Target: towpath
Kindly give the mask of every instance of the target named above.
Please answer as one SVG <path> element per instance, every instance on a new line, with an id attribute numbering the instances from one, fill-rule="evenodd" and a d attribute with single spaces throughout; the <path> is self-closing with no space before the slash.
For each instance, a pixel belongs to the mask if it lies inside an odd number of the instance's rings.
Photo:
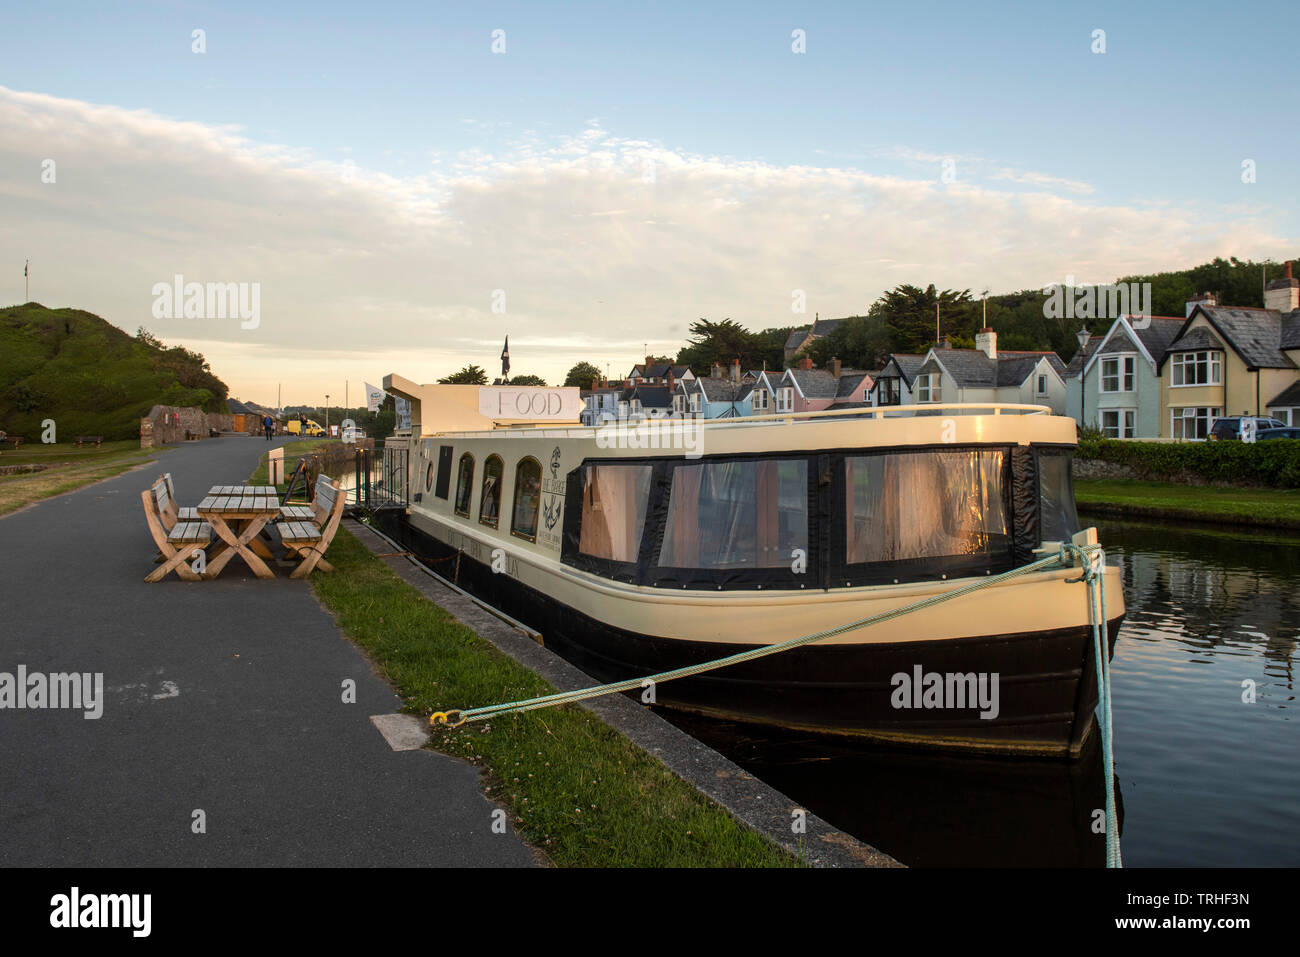
<path id="1" fill-rule="evenodd" d="M 259 581 L 236 559 L 216 582 L 144 584 L 155 549 L 146 527 L 139 494 L 163 471 L 172 472 L 181 505 L 195 505 L 211 485 L 244 482 L 269 444 L 263 440 L 230 436 L 175 447 L 145 467 L 0 518 L 0 673 L 104 673 L 103 716 L 89 721 L 80 710 L 0 710 L 0 866 L 273 865 L 326 866 L 527 866 L 535 860 L 515 834 L 493 832 L 493 805 L 481 793 L 479 772 L 467 763 L 425 750 L 394 751 L 369 718 L 397 711 L 398 700 L 316 600 L 307 581 Z M 355 681 L 355 703 L 344 703 L 344 682 Z"/>

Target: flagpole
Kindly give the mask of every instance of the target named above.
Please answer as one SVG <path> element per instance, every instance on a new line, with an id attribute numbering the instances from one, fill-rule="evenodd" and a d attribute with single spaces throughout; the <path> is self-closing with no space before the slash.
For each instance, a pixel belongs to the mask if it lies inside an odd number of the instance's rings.
<path id="1" fill-rule="evenodd" d="M 25 291 L 24 302 L 30 301 L 29 286 L 29 260 L 25 260 L 24 274 L 25 284 Z"/>

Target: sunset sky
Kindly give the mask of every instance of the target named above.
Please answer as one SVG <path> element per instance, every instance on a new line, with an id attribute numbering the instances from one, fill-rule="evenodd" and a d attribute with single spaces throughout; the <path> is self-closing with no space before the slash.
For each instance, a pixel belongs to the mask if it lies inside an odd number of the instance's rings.
<path id="1" fill-rule="evenodd" d="M 1133 271 L 1184 268 L 1220 255 L 1280 259 L 1297 247 L 1296 126 L 1289 112 L 1299 73 L 1287 4 L 1169 4 L 1136 11 L 1127 3 L 1001 5 L 996 15 L 971 3 L 841 4 L 474 4 L 52 3 L 8 7 L 0 42 L 0 304 L 23 302 L 23 261 L 31 259 L 31 298 L 51 307 L 74 306 L 203 352 L 237 398 L 285 405 L 354 399 L 389 371 L 427 382 L 473 361 L 496 375 L 503 336 L 510 334 L 512 370 L 558 381 L 575 361 L 589 360 L 621 377 L 645 351 L 675 353 L 694 318 L 733 318 L 755 329 L 862 312 L 886 289 L 903 282 L 1004 292 L 1061 281 L 1104 282 Z M 261 317 L 253 329 L 232 318 L 156 318 L 153 287 L 179 275 L 187 281 L 259 284 Z M 795 290 L 806 292 L 807 314 L 791 313 Z M 1244 161 L 1254 161 L 1255 182 L 1242 182 Z"/>

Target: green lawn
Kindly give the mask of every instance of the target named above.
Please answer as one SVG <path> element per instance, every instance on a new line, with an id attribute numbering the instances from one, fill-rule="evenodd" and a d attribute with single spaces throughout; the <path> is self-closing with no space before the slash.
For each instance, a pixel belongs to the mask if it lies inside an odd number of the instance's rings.
<path id="1" fill-rule="evenodd" d="M 332 443 L 338 444 L 339 439 L 319 438 L 294 441 L 284 445 L 285 480 L 292 476 L 299 458 L 317 449 Z M 256 468 L 249 479 L 249 484 L 262 485 L 267 484 L 269 450 L 262 455 Z M 279 490 L 282 495 L 287 488 L 287 483 L 279 485 Z"/>
<path id="2" fill-rule="evenodd" d="M 1162 482 L 1114 479 L 1110 480 L 1075 480 L 1076 498 L 1080 511 L 1119 516 L 1166 518 L 1281 528 L 1300 529 L 1300 490 L 1191 486 Z"/>
<path id="3" fill-rule="evenodd" d="M 433 732 L 433 748 L 470 760 L 488 771 L 488 796 L 510 808 L 516 830 L 558 865 L 612 867 L 751 866 L 796 866 L 799 861 L 756 833 L 593 715 L 574 706 L 563 706 Z M 553 693 L 552 685 L 506 656 L 404 582 L 346 531 L 340 529 L 327 556 L 338 572 L 311 576 L 317 595 L 337 617 L 345 633 L 364 649 L 403 698 L 408 712 L 425 717 L 435 710 L 472 707 Z"/>
<path id="4" fill-rule="evenodd" d="M 6 445 L 0 455 L 0 467 L 14 465 L 43 465 L 48 467 L 38 471 L 6 475 L 0 474 L 0 515 L 14 511 L 36 501 L 73 490 L 119 474 L 141 463 L 157 457 L 165 448 L 140 449 L 138 439 L 104 443 L 101 447 L 87 446 L 79 449 L 70 443 L 46 445 L 38 442 L 25 443 L 14 451 Z"/>

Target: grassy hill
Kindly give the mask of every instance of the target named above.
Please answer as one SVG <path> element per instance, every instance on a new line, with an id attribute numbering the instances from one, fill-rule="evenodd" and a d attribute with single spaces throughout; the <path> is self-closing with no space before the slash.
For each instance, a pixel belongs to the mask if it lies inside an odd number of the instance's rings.
<path id="1" fill-rule="evenodd" d="M 211 372 L 202 356 L 179 346 L 168 348 L 144 331 L 134 337 L 95 315 L 76 309 L 49 309 L 36 302 L 0 309 L 0 430 L 25 437 L 30 442 L 40 441 L 42 419 L 55 419 L 59 441 L 67 441 L 77 434 L 102 434 L 107 440 L 138 437 L 140 417 L 156 404 L 203 407 L 206 411 L 224 412 L 228 388 Z"/>

